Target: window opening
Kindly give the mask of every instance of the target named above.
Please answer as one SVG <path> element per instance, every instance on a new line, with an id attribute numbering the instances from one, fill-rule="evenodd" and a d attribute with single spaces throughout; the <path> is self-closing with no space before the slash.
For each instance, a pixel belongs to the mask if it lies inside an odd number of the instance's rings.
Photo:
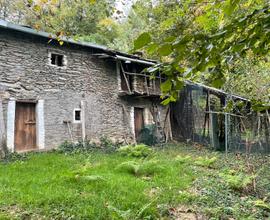
<path id="1" fill-rule="evenodd" d="M 59 54 L 52 53 L 51 56 L 51 64 L 56 66 L 60 66 L 60 67 L 64 66 L 64 56 Z"/>
<path id="2" fill-rule="evenodd" d="M 79 109 L 75 109 L 74 112 L 74 122 L 76 123 L 81 122 L 81 110 Z"/>

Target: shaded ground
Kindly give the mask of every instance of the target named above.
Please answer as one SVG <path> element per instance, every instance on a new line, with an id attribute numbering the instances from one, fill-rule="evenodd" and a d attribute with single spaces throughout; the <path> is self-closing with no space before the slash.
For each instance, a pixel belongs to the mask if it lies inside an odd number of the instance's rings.
<path id="1" fill-rule="evenodd" d="M 248 158 L 237 155 L 230 155 L 226 158 L 224 154 L 201 150 L 196 150 L 191 146 L 168 146 L 156 150 L 147 158 L 142 159 L 122 156 L 117 153 L 106 154 L 98 151 L 87 154 L 79 153 L 66 155 L 54 152 L 50 153 L 30 154 L 25 158 L 10 162 L 0 164 L 0 219 L 120 219 L 226 219 L 269 219 L 270 175 L 270 158 L 259 156 Z"/>

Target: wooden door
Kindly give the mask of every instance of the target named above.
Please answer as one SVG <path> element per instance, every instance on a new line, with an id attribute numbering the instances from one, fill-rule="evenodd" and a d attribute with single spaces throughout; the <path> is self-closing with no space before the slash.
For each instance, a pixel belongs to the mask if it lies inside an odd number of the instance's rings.
<path id="1" fill-rule="evenodd" d="M 142 108 L 134 108 L 135 129 L 135 136 L 137 140 L 138 138 L 140 133 L 144 126 L 144 118 L 143 113 L 144 109 Z"/>
<path id="2" fill-rule="evenodd" d="M 27 103 L 17 102 L 16 105 L 15 126 L 15 149 L 17 152 L 28 151 L 36 149 L 36 126 L 35 107 L 35 103 Z"/>

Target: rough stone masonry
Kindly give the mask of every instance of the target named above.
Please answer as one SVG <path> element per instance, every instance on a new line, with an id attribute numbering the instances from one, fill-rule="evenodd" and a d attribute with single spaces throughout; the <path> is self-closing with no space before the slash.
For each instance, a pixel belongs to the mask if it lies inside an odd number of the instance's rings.
<path id="1" fill-rule="evenodd" d="M 121 98 L 118 94 L 121 89 L 116 61 L 107 59 L 100 59 L 93 55 L 100 52 L 97 49 L 66 43 L 62 46 L 54 42 L 48 43 L 48 39 L 19 32 L 15 30 L 5 30 L 0 29 L 0 81 L 1 97 L 3 101 L 3 111 L 5 126 L 6 126 L 7 146 L 11 151 L 16 150 L 14 143 L 16 112 L 15 108 L 18 101 L 32 101 L 36 103 L 37 139 L 37 144 L 39 149 L 48 149 L 55 148 L 65 140 L 76 141 L 81 139 L 84 131 L 86 139 L 93 140 L 97 140 L 102 136 L 106 136 L 114 140 L 130 142 L 134 141 L 134 106 L 145 108 L 151 107 L 151 100 L 138 100 L 134 99 L 131 101 Z M 62 66 L 52 65 L 52 54 L 57 54 L 62 56 Z M 83 112 L 82 117 L 83 125 L 74 121 L 74 111 L 78 109 Z M 84 102 L 84 109 L 81 108 Z"/>

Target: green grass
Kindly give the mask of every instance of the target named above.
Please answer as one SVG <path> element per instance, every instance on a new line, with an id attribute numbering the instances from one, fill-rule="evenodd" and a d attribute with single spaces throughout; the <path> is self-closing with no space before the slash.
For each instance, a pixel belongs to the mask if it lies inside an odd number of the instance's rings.
<path id="1" fill-rule="evenodd" d="M 87 154 L 78 154 L 66 155 L 54 152 L 50 153 L 30 154 L 27 159 L 4 164 L 0 164 L 0 219 L 22 219 L 26 216 L 33 216 L 37 219 L 128 219 L 155 219 L 163 217 L 170 218 L 169 210 L 180 205 L 184 205 L 206 215 L 218 218 L 222 216 L 229 216 L 244 217 L 253 215 L 249 212 L 250 204 L 259 198 L 252 194 L 247 194 L 247 204 L 236 206 L 242 196 L 240 192 L 233 192 L 220 177 L 220 172 L 226 168 L 237 168 L 244 160 L 236 163 L 234 156 L 229 161 L 221 154 L 217 154 L 206 151 L 200 152 L 179 146 L 156 150 L 150 158 L 142 159 L 122 156 L 118 153 L 107 154 L 100 152 L 94 152 Z M 196 165 L 196 159 L 202 162 L 204 155 L 206 159 L 217 157 L 217 161 L 209 167 Z M 265 210 L 253 207 L 257 212 L 253 213 L 255 217 L 265 215 Z M 247 210 L 243 214 L 239 211 L 244 206 Z M 217 203 L 217 196 L 221 197 Z M 230 211 L 226 211 L 227 208 L 231 207 Z M 126 168 L 126 164 L 131 167 Z"/>

